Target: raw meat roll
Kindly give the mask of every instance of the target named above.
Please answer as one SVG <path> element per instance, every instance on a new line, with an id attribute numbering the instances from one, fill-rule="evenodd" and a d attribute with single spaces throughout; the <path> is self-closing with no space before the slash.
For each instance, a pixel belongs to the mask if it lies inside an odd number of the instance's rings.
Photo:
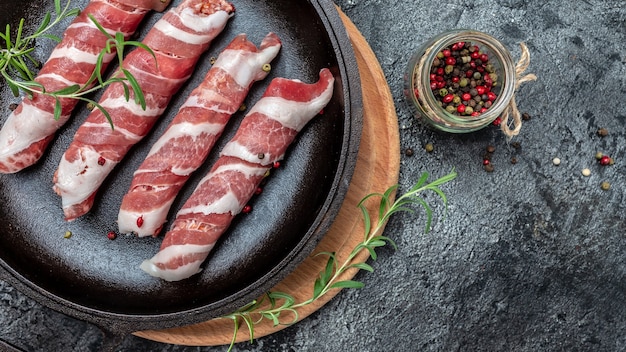
<path id="1" fill-rule="evenodd" d="M 239 213 L 254 194 L 256 189 L 274 163 L 282 158 L 299 131 L 328 104 L 333 94 L 334 77 L 329 69 L 321 69 L 319 81 L 313 84 L 307 84 L 300 81 L 277 78 L 272 81 L 263 96 L 246 115 L 234 136 L 221 151 L 220 156 L 210 171 L 202 180 L 178 213 L 170 229 L 166 234 L 158 253 L 150 259 L 143 262 L 140 267 L 149 274 L 170 281 L 178 281 L 189 277 L 199 272 L 202 264 L 220 236 L 225 232 L 234 217 Z"/>

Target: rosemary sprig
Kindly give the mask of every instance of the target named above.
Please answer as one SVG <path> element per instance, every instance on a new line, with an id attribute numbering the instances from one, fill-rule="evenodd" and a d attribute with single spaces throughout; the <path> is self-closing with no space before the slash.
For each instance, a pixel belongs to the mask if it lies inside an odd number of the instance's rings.
<path id="1" fill-rule="evenodd" d="M 363 216 L 365 228 L 363 241 L 358 244 L 344 261 L 339 263 L 335 253 L 323 252 L 316 254 L 328 256 L 325 267 L 319 274 L 314 284 L 312 297 L 302 302 L 297 303 L 294 297 L 286 293 L 280 292 L 268 292 L 261 298 L 252 302 L 236 311 L 222 317 L 234 321 L 234 333 L 228 351 L 232 350 L 243 322 L 247 327 L 250 337 L 250 342 L 254 341 L 254 326 L 266 319 L 271 320 L 274 326 L 283 325 L 291 325 L 299 320 L 297 309 L 309 305 L 322 297 L 333 289 L 354 288 L 361 288 L 365 286 L 362 282 L 354 280 L 339 280 L 346 271 L 353 269 L 374 272 L 373 267 L 365 262 L 354 262 L 355 258 L 364 251 L 368 251 L 368 255 L 373 261 L 377 259 L 376 249 L 388 245 L 397 248 L 395 242 L 390 238 L 381 234 L 385 225 L 391 216 L 397 213 L 404 212 L 414 213 L 413 205 L 421 206 L 426 212 L 427 218 L 425 232 L 430 231 L 433 214 L 433 210 L 425 200 L 418 196 L 425 191 L 433 191 L 439 196 L 447 209 L 447 198 L 440 186 L 455 179 L 458 174 L 453 170 L 448 174 L 428 184 L 429 173 L 423 173 L 415 185 L 408 191 L 399 197 L 392 203 L 392 198 L 398 187 L 397 185 L 391 187 L 383 193 L 372 193 L 363 198 L 358 204 Z M 372 225 L 372 218 L 364 203 L 368 200 L 375 197 L 380 198 L 376 222 Z M 290 315 L 289 320 L 281 319 L 286 315 Z"/>
<path id="2" fill-rule="evenodd" d="M 19 96 L 20 91 L 24 92 L 31 100 L 35 93 L 55 98 L 54 118 L 58 120 L 61 115 L 61 99 L 74 99 L 86 102 L 98 109 L 103 113 L 113 128 L 113 123 L 110 115 L 105 108 L 89 97 L 90 94 L 114 83 L 123 83 L 126 102 L 130 100 L 130 91 L 134 93 L 134 101 L 145 110 L 146 106 L 145 97 L 142 90 L 134 76 L 127 70 L 121 67 L 124 52 L 130 47 L 139 47 L 149 52 L 156 59 L 154 52 L 143 43 L 135 41 L 127 41 L 122 33 L 116 33 L 114 37 L 104 29 L 92 15 L 87 15 L 94 24 L 107 38 L 106 46 L 99 54 L 97 58 L 95 68 L 87 82 L 83 85 L 75 84 L 56 91 L 47 91 L 43 85 L 35 81 L 35 74 L 29 66 L 38 66 L 37 61 L 30 55 L 34 50 L 34 41 L 39 38 L 47 38 L 57 42 L 62 40 L 49 32 L 65 18 L 76 16 L 80 13 L 80 9 L 70 9 L 70 0 L 62 7 L 60 0 L 54 0 L 55 6 L 55 17 L 48 11 L 37 30 L 31 35 L 23 36 L 24 21 L 23 17 L 20 21 L 14 39 L 11 35 L 12 31 L 8 23 L 5 32 L 0 34 L 3 43 L 0 43 L 0 73 L 15 96 Z M 106 56 L 114 53 L 117 52 L 117 58 L 120 68 L 118 72 L 108 79 L 101 77 L 104 70 Z"/>

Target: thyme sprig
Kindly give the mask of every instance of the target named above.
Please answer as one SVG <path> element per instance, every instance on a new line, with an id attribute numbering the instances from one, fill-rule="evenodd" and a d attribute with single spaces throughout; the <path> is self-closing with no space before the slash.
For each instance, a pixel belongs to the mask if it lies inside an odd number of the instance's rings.
<path id="1" fill-rule="evenodd" d="M 362 211 L 365 228 L 363 241 L 355 247 L 341 264 L 333 252 L 321 252 L 316 255 L 324 255 L 328 257 L 325 267 L 319 274 L 314 283 L 312 297 L 302 302 L 296 302 L 295 298 L 289 294 L 281 292 L 268 292 L 260 298 L 232 313 L 222 317 L 234 321 L 234 331 L 228 351 L 232 350 L 237 339 L 237 335 L 243 323 L 247 327 L 251 343 L 254 339 L 254 326 L 265 320 L 270 320 L 274 326 L 295 324 L 299 319 L 297 309 L 308 305 L 316 301 L 334 289 L 353 288 L 361 288 L 365 286 L 362 282 L 354 280 L 341 280 L 342 275 L 349 270 L 363 270 L 373 272 L 374 268 L 365 262 L 355 262 L 355 258 L 365 251 L 372 260 L 378 259 L 376 249 L 389 245 L 396 249 L 397 245 L 391 238 L 382 235 L 384 227 L 391 216 L 397 213 L 404 212 L 415 213 L 414 206 L 420 206 L 425 210 L 427 218 L 424 232 L 429 232 L 432 224 L 433 210 L 425 200 L 420 197 L 423 192 L 428 191 L 435 192 L 441 199 L 447 209 L 447 198 L 440 186 L 455 179 L 458 174 L 453 170 L 448 174 L 428 184 L 429 173 L 423 173 L 418 181 L 410 190 L 398 197 L 392 203 L 393 197 L 398 189 L 398 185 L 390 187 L 383 193 L 373 193 L 364 197 L 357 206 Z M 365 204 L 369 198 L 380 198 L 377 217 L 374 222 Z M 285 319 L 286 314 L 289 318 Z"/>
<path id="2" fill-rule="evenodd" d="M 110 115 L 105 108 L 88 96 L 98 90 L 115 83 L 123 83 L 125 100 L 130 101 L 130 93 L 132 89 L 135 103 L 139 104 L 145 111 L 146 107 L 145 96 L 135 77 L 127 70 L 122 67 L 124 52 L 130 47 L 139 47 L 150 53 L 156 59 L 154 52 L 142 42 L 126 40 L 123 34 L 119 32 L 114 35 L 109 34 L 90 13 L 88 17 L 94 24 L 107 38 L 105 48 L 98 54 L 94 70 L 87 82 L 81 85 L 76 84 L 54 91 L 49 91 L 40 83 L 34 80 L 36 75 L 31 68 L 33 66 L 38 67 L 38 62 L 31 55 L 34 50 L 34 41 L 39 38 L 46 38 L 60 43 L 62 39 L 50 33 L 53 28 L 65 19 L 76 16 L 80 13 L 80 9 L 70 9 L 70 0 L 62 7 L 60 0 L 54 0 L 55 12 L 54 17 L 50 12 L 46 13 L 38 29 L 31 35 L 23 36 L 25 19 L 21 18 L 14 37 L 12 37 L 11 25 L 7 24 L 4 34 L 0 32 L 0 37 L 3 41 L 0 45 L 0 73 L 16 98 L 22 92 L 32 99 L 34 94 L 39 94 L 49 96 L 55 99 L 54 117 L 57 121 L 61 117 L 62 109 L 61 99 L 74 99 L 86 102 L 101 111 L 105 116 L 113 128 L 113 123 Z M 102 74 L 104 70 L 106 57 L 116 52 L 119 68 L 118 72 L 107 79 L 103 78 Z"/>

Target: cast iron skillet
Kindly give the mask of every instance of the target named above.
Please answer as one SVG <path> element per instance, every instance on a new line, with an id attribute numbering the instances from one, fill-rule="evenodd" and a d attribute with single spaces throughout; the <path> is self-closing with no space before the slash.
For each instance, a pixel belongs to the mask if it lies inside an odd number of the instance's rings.
<path id="1" fill-rule="evenodd" d="M 269 289 L 294 269 L 314 248 L 331 224 L 344 198 L 355 165 L 362 125 L 360 85 L 354 52 L 333 3 L 328 0 L 232 0 L 238 11 L 201 62 L 195 76 L 173 102 L 153 132 L 130 153 L 103 184 L 91 213 L 71 223 L 64 222 L 58 196 L 53 193 L 51 179 L 61 156 L 87 112 L 81 105 L 71 121 L 57 136 L 48 152 L 38 164 L 17 174 L 0 176 L 0 276 L 28 295 L 49 307 L 119 334 L 140 330 L 166 328 L 199 322 L 234 311 Z M 237 218 L 205 263 L 202 273 L 184 281 L 168 283 L 152 277 L 138 269 L 140 262 L 157 252 L 161 238 L 137 238 L 122 235 L 112 242 L 106 234 L 116 228 L 117 212 L 123 195 L 127 190 L 133 172 L 180 105 L 208 69 L 210 60 L 238 33 L 245 33 L 257 45 L 269 31 L 277 32 L 283 42 L 283 49 L 272 65 L 272 72 L 266 80 L 254 86 L 246 102 L 251 107 L 258 99 L 272 77 L 296 78 L 309 82 L 317 81 L 320 68 L 329 67 L 336 77 L 335 93 L 325 112 L 306 127 L 288 152 L 281 168 L 272 173 L 262 194 L 253 200 L 253 212 Z M 45 12 L 54 8 L 51 0 L 42 6 L 39 0 L 21 0 L 0 4 L 0 27 L 25 17 L 31 31 L 38 25 Z M 205 166 L 182 192 L 173 207 L 170 219 L 218 154 L 214 151 Z M 1 123 L 9 113 L 8 105 L 17 101 L 4 86 L 0 96 Z M 219 150 L 235 131 L 244 114 L 237 114 L 232 120 L 215 150 Z M 34 54 L 44 61 L 53 47 L 50 43 L 41 39 Z M 162 14 L 152 13 L 145 22 L 139 33 L 143 35 Z M 73 6 L 83 8 L 87 0 L 73 1 Z M 71 239 L 63 238 L 67 230 L 72 232 Z"/>

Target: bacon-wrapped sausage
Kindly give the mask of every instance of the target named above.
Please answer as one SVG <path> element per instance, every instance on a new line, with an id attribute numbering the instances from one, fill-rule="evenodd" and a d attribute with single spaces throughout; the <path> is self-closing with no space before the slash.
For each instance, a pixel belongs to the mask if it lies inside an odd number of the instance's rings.
<path id="1" fill-rule="evenodd" d="M 329 69 L 321 69 L 319 81 L 313 84 L 307 84 L 300 81 L 277 78 L 272 81 L 261 99 L 256 103 L 243 120 L 235 135 L 222 150 L 219 158 L 210 171 L 200 182 L 178 213 L 170 229 L 166 234 L 159 251 L 155 256 L 141 264 L 141 269 L 153 276 L 159 277 L 167 281 L 178 281 L 189 277 L 199 272 L 202 264 L 220 236 L 225 232 L 234 217 L 239 213 L 254 194 L 256 189 L 274 163 L 282 158 L 299 131 L 328 104 L 333 94 L 334 77 Z"/>

